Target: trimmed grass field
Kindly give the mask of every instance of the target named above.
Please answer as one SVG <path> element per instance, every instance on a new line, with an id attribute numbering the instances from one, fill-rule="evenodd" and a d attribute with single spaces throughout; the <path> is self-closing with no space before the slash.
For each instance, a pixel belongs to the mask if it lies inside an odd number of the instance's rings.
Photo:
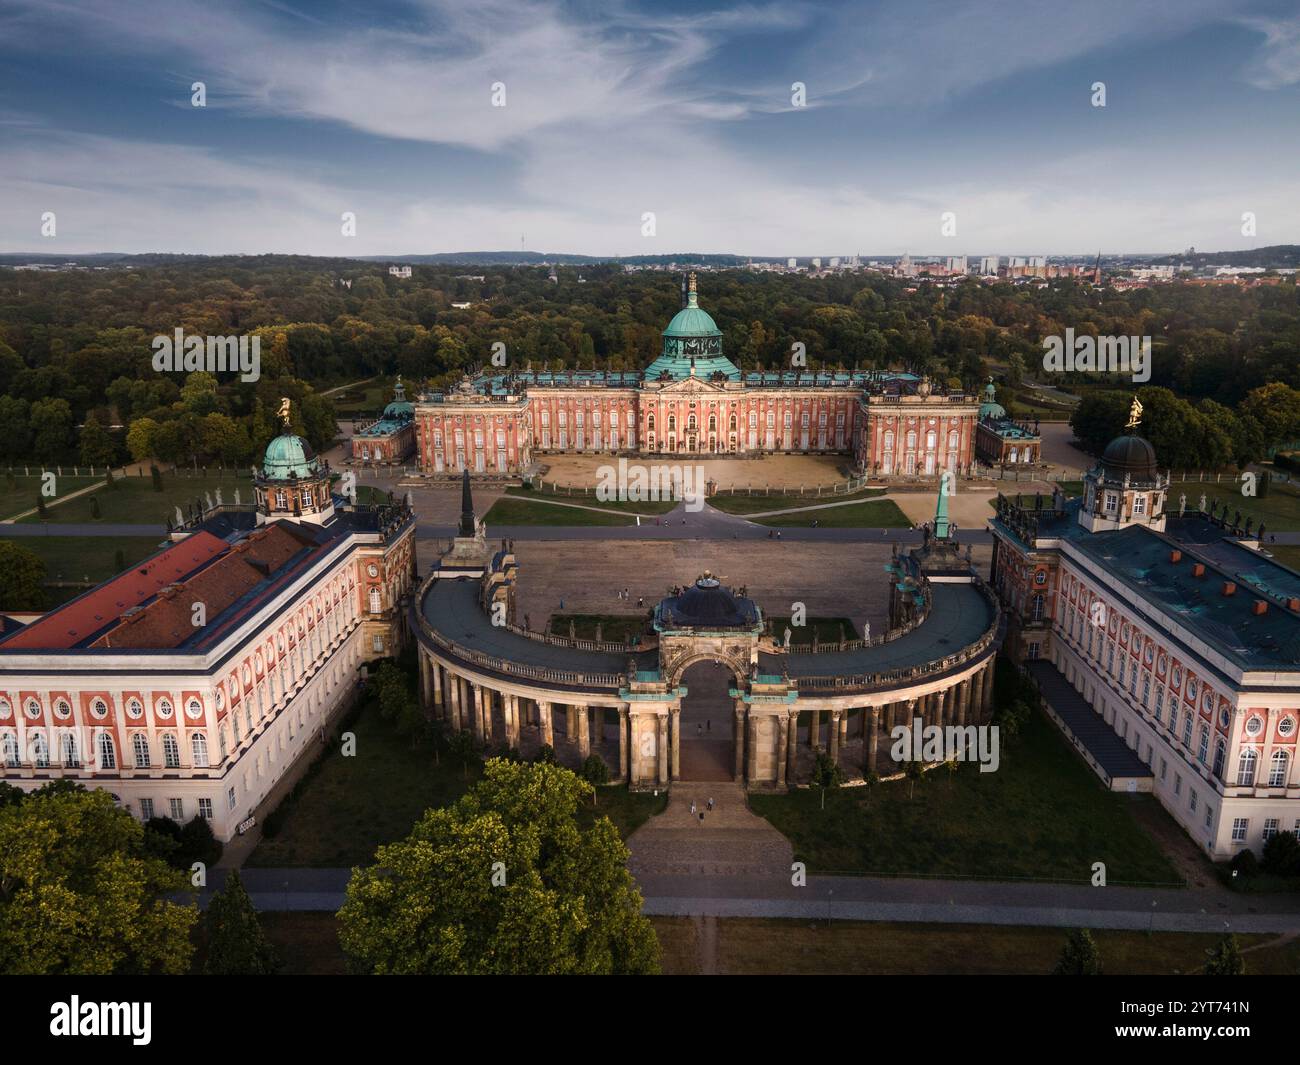
<path id="1" fill-rule="evenodd" d="M 498 499 L 483 518 L 489 526 L 513 525 L 518 526 L 625 526 L 635 524 L 635 518 L 622 513 L 584 509 L 574 506 L 563 506 L 532 499 L 526 500 L 508 496 Z"/>
<path id="2" fill-rule="evenodd" d="M 815 524 L 823 528 L 911 528 L 913 524 L 892 500 L 869 500 L 863 502 L 812 510 L 793 510 L 753 519 L 756 524 L 772 527 L 811 527 Z M 805 502 L 804 506 L 813 505 Z"/>
<path id="3" fill-rule="evenodd" d="M 170 518 L 174 520 L 176 506 L 188 515 L 187 507 L 196 499 L 203 499 L 206 492 L 214 496 L 217 488 L 221 489 L 224 503 L 233 503 L 235 490 L 239 490 L 241 502 L 250 503 L 255 499 L 249 472 L 227 470 L 222 474 L 212 470 L 207 475 L 179 472 L 164 473 L 162 491 L 154 490 L 151 476 L 119 478 L 111 490 L 107 485 L 62 503 L 47 500 L 47 519 L 50 523 L 163 524 Z M 43 520 L 38 513 L 21 519 L 25 523 L 38 523 Z M 69 491 L 60 479 L 61 493 Z M 99 518 L 93 514 L 97 505 Z"/>
<path id="4" fill-rule="evenodd" d="M 599 508 L 614 513 L 634 515 L 660 515 L 668 513 L 676 507 L 679 501 L 674 499 L 642 500 L 622 500 L 602 501 L 593 495 L 577 493 L 571 495 L 561 492 L 552 492 L 513 486 L 506 489 L 507 496 L 538 502 L 568 503 Z"/>
<path id="5" fill-rule="evenodd" d="M 811 644 L 815 635 L 819 642 L 839 642 L 842 630 L 844 640 L 859 640 L 860 635 L 853 621 L 845 616 L 834 618 L 807 618 L 803 626 L 791 627 L 791 644 Z M 771 632 L 778 641 L 783 640 L 785 628 L 790 624 L 790 617 L 772 615 L 767 618 L 771 624 Z"/>
<path id="6" fill-rule="evenodd" d="M 1256 529 L 1261 519 L 1266 525 L 1266 531 L 1300 531 L 1300 494 L 1292 484 L 1275 481 L 1270 483 L 1266 496 L 1247 497 L 1241 494 L 1242 481 L 1236 480 L 1217 484 L 1193 481 L 1171 483 L 1166 499 L 1166 513 L 1173 515 L 1178 514 L 1179 496 L 1185 494 L 1187 498 L 1187 509 L 1192 512 L 1199 506 L 1200 496 L 1205 493 L 1207 502 L 1213 500 L 1227 505 L 1229 518 L 1240 509 L 1243 521 L 1248 517 L 1254 518 Z"/>
<path id="7" fill-rule="evenodd" d="M 377 846 L 405 837 L 426 808 L 451 804 L 477 779 L 478 769 L 472 764 L 466 772 L 460 764 L 444 756 L 438 763 L 429 745 L 413 747 L 409 741 L 397 735 L 392 725 L 381 718 L 374 705 L 366 705 L 344 728 L 356 735 L 356 754 L 346 758 L 337 750 L 331 752 L 315 773 L 303 783 L 301 793 L 284 814 L 283 824 L 276 836 L 263 838 L 246 863 L 256 867 L 298 866 L 319 867 L 347 867 L 372 862 Z"/>
<path id="8" fill-rule="evenodd" d="M 576 639 L 596 639 L 596 625 L 601 624 L 601 636 L 604 641 L 626 643 L 629 637 L 648 635 L 649 612 L 636 615 L 554 614 L 550 621 L 550 634 L 558 636 L 569 637 L 569 622 L 573 620 Z"/>
<path id="9" fill-rule="evenodd" d="M 720 493 L 708 498 L 708 506 L 726 513 L 740 516 L 788 508 L 851 500 L 865 500 L 884 494 L 886 490 L 882 488 L 870 488 L 848 494 L 836 495 L 826 494 L 819 496 L 811 493 L 806 495 L 774 493 L 768 494 L 742 494 Z"/>
<path id="10" fill-rule="evenodd" d="M 856 974 L 920 975 L 945 973 L 969 975 L 1049 974 L 1059 958 L 1068 930 L 1059 928 L 726 918 L 717 920 L 716 972 L 735 975 L 794 974 Z M 1158 933 L 1094 930 L 1104 974 L 1160 975 L 1196 973 L 1218 936 L 1204 934 Z M 269 940 L 277 947 L 287 975 L 343 975 L 347 965 L 339 941 L 335 914 L 263 912 L 258 918 Z M 662 970 L 667 975 L 699 974 L 702 919 L 651 917 L 660 946 Z M 1238 936 L 1248 975 L 1296 975 L 1300 970 L 1300 941 L 1257 935 Z"/>
<path id="11" fill-rule="evenodd" d="M 977 764 L 968 761 L 953 775 L 942 767 L 926 773 L 910 799 L 911 782 L 905 780 L 826 792 L 824 811 L 820 789 L 804 789 L 785 795 L 750 795 L 750 807 L 792 840 L 796 858 L 807 862 L 810 872 L 974 877 L 992 879 L 1039 878 L 1088 883 L 1093 862 L 1105 862 L 1108 883 L 1174 884 L 1180 879 L 1170 862 L 1133 816 L 1133 804 L 1157 802 L 1150 796 L 1108 793 L 1043 713 L 1035 711 L 1016 740 L 1003 747 L 999 770 L 982 775 Z"/>
<path id="12" fill-rule="evenodd" d="M 20 473 L 12 476 L 12 483 L 7 475 L 0 479 L 0 520 L 6 520 L 36 506 L 45 482 L 40 475 L 24 476 Z M 53 482 L 58 497 L 86 487 L 104 482 L 103 477 L 75 476 L 70 475 L 56 476 Z M 55 500 L 46 499 L 47 508 Z"/>

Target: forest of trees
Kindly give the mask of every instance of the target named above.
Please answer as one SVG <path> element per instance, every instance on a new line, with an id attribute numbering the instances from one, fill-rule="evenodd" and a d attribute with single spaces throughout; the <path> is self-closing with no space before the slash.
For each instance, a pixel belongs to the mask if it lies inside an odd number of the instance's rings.
<path id="1" fill-rule="evenodd" d="M 0 461 L 107 463 L 150 455 L 166 461 L 249 463 L 277 430 L 273 413 L 282 394 L 295 399 L 296 427 L 318 449 L 333 440 L 336 415 L 321 389 L 376 374 L 400 372 L 410 382 L 441 385 L 488 358 L 495 342 L 506 343 L 510 367 L 642 369 L 658 354 L 661 329 L 679 306 L 679 277 L 663 272 L 625 272 L 614 264 L 562 268 L 551 283 L 545 267 L 416 266 L 412 280 L 391 278 L 383 264 L 283 256 L 182 259 L 150 267 L 50 272 L 0 270 Z M 793 342 L 805 344 L 810 368 L 893 368 L 923 371 L 973 389 L 998 366 L 1014 377 L 1042 366 L 1042 338 L 1072 327 L 1077 334 L 1153 336 L 1154 373 L 1149 386 L 1171 390 L 1220 427 L 1219 408 L 1237 411 L 1255 390 L 1277 382 L 1300 390 L 1300 295 L 1294 286 L 1258 287 L 1167 285 L 1117 292 L 1066 279 L 1042 287 L 970 282 L 946 290 L 868 274 L 839 274 L 825 279 L 734 270 L 702 275 L 700 301 L 722 328 L 726 353 L 745 370 L 787 365 Z M 253 385 L 201 375 L 160 374 L 151 367 L 151 339 L 179 328 L 196 335 L 261 335 L 262 379 Z M 1227 434 L 1237 458 L 1281 441 L 1260 438 L 1249 425 Z M 1058 384 L 1094 390 L 1106 382 L 1063 375 Z"/>

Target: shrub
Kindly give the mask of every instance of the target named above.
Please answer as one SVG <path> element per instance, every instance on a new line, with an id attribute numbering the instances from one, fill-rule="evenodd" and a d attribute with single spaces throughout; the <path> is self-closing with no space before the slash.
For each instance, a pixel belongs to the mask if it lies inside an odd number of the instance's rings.
<path id="1" fill-rule="evenodd" d="M 1232 860 L 1230 864 L 1231 870 L 1241 877 L 1247 879 L 1251 878 L 1257 875 L 1259 871 L 1259 864 L 1252 850 L 1248 848 L 1238 853 Z"/>
<path id="2" fill-rule="evenodd" d="M 603 758 L 593 753 L 586 758 L 582 765 L 580 774 L 583 779 L 594 786 L 608 784 L 609 776 L 608 767 Z"/>
<path id="3" fill-rule="evenodd" d="M 1293 832 L 1283 831 L 1270 838 L 1264 845 L 1261 865 L 1265 872 L 1282 876 L 1293 876 L 1300 875 L 1300 843 Z"/>

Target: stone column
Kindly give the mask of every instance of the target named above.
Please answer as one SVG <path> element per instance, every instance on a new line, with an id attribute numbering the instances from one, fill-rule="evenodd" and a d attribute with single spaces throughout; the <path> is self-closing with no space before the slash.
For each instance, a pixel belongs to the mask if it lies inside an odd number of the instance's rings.
<path id="1" fill-rule="evenodd" d="M 554 747 L 554 741 L 552 719 L 552 704 L 548 702 L 538 702 L 538 710 L 542 744 Z"/>
<path id="2" fill-rule="evenodd" d="M 483 711 L 484 703 L 483 690 L 480 684 L 472 684 L 473 724 L 477 739 L 482 743 L 486 744 L 489 739 L 484 729 L 484 716 Z"/>
<path id="3" fill-rule="evenodd" d="M 505 702 L 507 741 L 508 746 L 512 748 L 518 748 L 520 735 L 519 710 L 519 697 L 512 694 L 504 696 Z"/>
<path id="4" fill-rule="evenodd" d="M 829 731 L 829 757 L 833 763 L 838 763 L 840 740 L 840 729 L 842 710 L 834 709 L 829 712 L 831 717 Z"/>
<path id="5" fill-rule="evenodd" d="M 429 661 L 428 656 L 421 652 L 417 652 L 419 668 L 418 688 L 419 704 L 427 712 L 431 709 L 432 697 L 432 686 L 429 674 Z M 271 690 L 272 702 L 275 703 L 274 686 L 274 675 L 268 668 L 268 675 L 271 679 Z"/>
<path id="6" fill-rule="evenodd" d="M 625 705 L 618 707 L 619 747 L 619 770 L 621 778 L 626 782 L 629 778 L 629 708 Z"/>
<path id="7" fill-rule="evenodd" d="M 810 749 L 815 753 L 820 747 L 820 734 L 821 712 L 818 708 L 812 711 L 810 731 Z"/>
<path id="8" fill-rule="evenodd" d="M 565 732 L 565 738 L 570 742 L 576 745 L 578 742 L 578 725 L 576 707 L 571 704 L 565 704 L 566 725 Z"/>
<path id="9" fill-rule="evenodd" d="M 657 729 L 658 733 L 656 749 L 658 778 L 660 785 L 666 787 L 669 781 L 668 716 L 667 712 L 657 715 Z"/>
<path id="10" fill-rule="evenodd" d="M 881 707 L 864 708 L 864 715 L 869 715 L 867 723 L 866 755 L 864 763 L 864 772 L 869 773 L 876 770 L 879 736 L 879 726 L 881 711 Z"/>
<path id="11" fill-rule="evenodd" d="M 459 732 L 462 728 L 461 721 L 461 697 L 459 679 L 455 674 L 448 673 L 448 688 L 450 699 L 450 705 L 449 709 L 452 729 Z"/>
<path id="12" fill-rule="evenodd" d="M 948 716 L 950 710 L 947 690 L 941 690 L 935 694 L 935 724 L 941 727 L 945 726 L 949 723 Z"/>
<path id="13" fill-rule="evenodd" d="M 757 738 L 758 716 L 751 712 L 746 715 L 747 721 L 747 755 L 746 780 L 752 787 L 757 781 L 757 763 L 758 747 Z"/>
<path id="14" fill-rule="evenodd" d="M 994 667 L 992 658 L 985 670 L 985 674 L 981 704 L 982 708 L 981 723 L 986 723 L 991 717 L 993 706 L 993 693 Z"/>
<path id="15" fill-rule="evenodd" d="M 430 660 L 433 683 L 433 709 L 436 717 L 445 718 L 447 714 L 442 677 L 442 668 L 437 662 Z"/>
<path id="16" fill-rule="evenodd" d="M 737 782 L 744 783 L 745 749 L 745 722 L 746 714 L 743 701 L 738 699 L 735 704 L 734 715 L 734 737 L 735 741 L 734 776 Z"/>
<path id="17" fill-rule="evenodd" d="M 579 757 L 585 760 L 591 752 L 589 725 L 589 707 L 570 707 L 570 712 L 574 714 L 576 721 L 577 741 Z"/>
<path id="18" fill-rule="evenodd" d="M 671 779 L 679 780 L 681 776 L 680 762 L 681 720 L 681 708 L 677 707 L 670 710 L 671 747 Z"/>
<path id="19" fill-rule="evenodd" d="M 844 711 L 840 718 L 840 734 L 839 738 L 841 746 L 845 745 L 848 740 L 848 727 L 849 715 L 848 711 Z"/>
<path id="20" fill-rule="evenodd" d="M 798 711 L 792 708 L 788 713 L 786 726 L 787 740 L 785 750 L 787 763 L 786 768 L 786 781 L 789 786 L 795 786 L 797 775 L 797 745 Z"/>
<path id="21" fill-rule="evenodd" d="M 594 706 L 588 708 L 590 743 L 593 750 L 601 746 L 603 738 L 604 707 Z"/>
<path id="22" fill-rule="evenodd" d="M 788 718 L 784 715 L 771 718 L 776 732 L 776 784 L 780 787 L 785 787 L 787 779 L 787 748 L 789 740 Z"/>
<path id="23" fill-rule="evenodd" d="M 964 727 L 967 721 L 969 689 L 970 685 L 969 677 L 958 685 L 956 691 L 956 703 L 955 716 L 957 724 Z"/>

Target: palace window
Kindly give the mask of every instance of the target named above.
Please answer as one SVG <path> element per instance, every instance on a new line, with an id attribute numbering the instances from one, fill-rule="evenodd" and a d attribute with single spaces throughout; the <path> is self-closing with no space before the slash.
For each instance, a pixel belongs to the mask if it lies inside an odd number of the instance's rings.
<path id="1" fill-rule="evenodd" d="M 1279 750 L 1272 755 L 1270 763 L 1269 787 L 1282 787 L 1286 785 L 1288 762 L 1287 752 Z"/>
<path id="2" fill-rule="evenodd" d="M 1254 750 L 1247 748 L 1241 752 L 1237 777 L 1237 785 L 1241 787 L 1254 787 L 1258 756 Z"/>
<path id="3" fill-rule="evenodd" d="M 1232 842 L 1245 842 L 1248 834 L 1249 819 L 1237 817 L 1233 819 L 1231 835 Z"/>
<path id="4" fill-rule="evenodd" d="M 208 747 L 206 737 L 203 733 L 196 733 L 192 735 L 191 744 L 192 748 L 193 764 L 196 768 L 208 767 Z"/>
<path id="5" fill-rule="evenodd" d="M 64 767 L 79 768 L 81 764 L 75 735 L 69 733 L 64 735 L 62 742 L 62 759 Z"/>
<path id="6" fill-rule="evenodd" d="M 19 766 L 20 762 L 18 745 L 16 737 L 10 733 L 5 733 L 3 737 L 3 757 L 5 766 L 9 768 L 15 768 Z"/>
<path id="7" fill-rule="evenodd" d="M 1184 715 L 1183 721 L 1182 742 L 1185 747 L 1190 748 L 1192 736 L 1193 720 L 1193 712 L 1187 711 Z"/>
<path id="8" fill-rule="evenodd" d="M 180 760 L 178 744 L 174 736 L 169 733 L 163 736 L 164 763 L 166 768 L 180 768 Z"/>
<path id="9" fill-rule="evenodd" d="M 150 755 L 147 740 L 144 734 L 136 733 L 132 739 L 135 767 L 141 769 L 147 769 L 151 767 Z"/>
<path id="10" fill-rule="evenodd" d="M 212 800 L 209 798 L 198 798 L 198 816 L 204 820 L 211 820 L 213 816 Z"/>
<path id="11" fill-rule="evenodd" d="M 1279 818 L 1269 818 L 1265 820 L 1262 835 L 1262 839 L 1265 843 L 1278 833 L 1279 827 Z"/>
<path id="12" fill-rule="evenodd" d="M 1212 771 L 1215 776 L 1222 780 L 1226 753 L 1226 749 L 1223 739 L 1216 740 L 1213 766 Z"/>
<path id="13" fill-rule="evenodd" d="M 50 764 L 49 751 L 44 735 L 40 732 L 35 732 L 33 736 L 31 746 L 33 754 L 33 765 L 39 768 L 48 768 Z"/>
<path id="14" fill-rule="evenodd" d="M 111 737 L 106 733 L 101 733 L 99 737 L 98 748 L 100 767 L 104 769 L 115 769 L 117 764 L 115 748 Z"/>
<path id="15" fill-rule="evenodd" d="M 1209 732 L 1206 726 L 1202 725 L 1200 731 L 1198 746 L 1198 760 L 1203 765 L 1207 764 L 1209 744 Z"/>

